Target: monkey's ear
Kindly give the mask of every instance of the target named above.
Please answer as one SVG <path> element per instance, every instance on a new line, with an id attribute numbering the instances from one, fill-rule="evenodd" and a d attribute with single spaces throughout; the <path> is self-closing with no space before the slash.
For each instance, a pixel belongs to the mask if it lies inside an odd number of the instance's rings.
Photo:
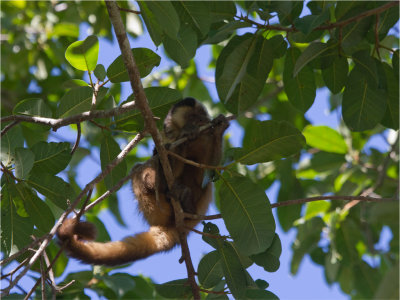
<path id="1" fill-rule="evenodd" d="M 148 190 L 151 191 L 155 190 L 156 186 L 156 171 L 154 168 L 150 167 L 143 169 L 142 178 L 144 187 Z"/>

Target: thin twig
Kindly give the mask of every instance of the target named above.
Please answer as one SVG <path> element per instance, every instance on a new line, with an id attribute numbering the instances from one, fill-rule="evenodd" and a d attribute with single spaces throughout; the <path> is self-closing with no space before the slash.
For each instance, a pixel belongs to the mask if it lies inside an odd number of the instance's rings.
<path id="1" fill-rule="evenodd" d="M 58 251 L 56 255 L 50 264 L 46 269 L 45 273 L 46 275 L 53 266 L 63 251 L 63 247 L 61 247 L 59 251 Z M 31 289 L 27 295 L 25 296 L 24 300 L 28 300 L 29 298 L 35 290 L 37 286 L 38 286 L 41 281 L 42 275 L 41 278 L 38 279 L 35 284 Z"/>
<path id="2" fill-rule="evenodd" d="M 297 204 L 301 204 L 309 202 L 324 200 L 338 200 L 351 201 L 356 200 L 368 202 L 385 202 L 398 201 L 398 199 L 394 198 L 380 198 L 361 196 L 318 196 L 314 197 L 304 198 L 299 199 L 284 201 L 276 203 L 271 204 L 271 208 L 275 208 L 277 207 L 293 205 Z"/>
<path id="3" fill-rule="evenodd" d="M 42 300 L 46 300 L 45 284 L 46 280 L 46 274 L 44 268 L 43 258 L 43 254 L 40 258 L 40 269 L 41 277 L 39 278 L 41 283 L 41 286 Z M 45 253 L 45 252 L 46 251 L 42 252 Z"/>
<path id="4" fill-rule="evenodd" d="M 34 240 L 32 243 L 23 248 L 19 251 L 8 257 L 0 261 L 0 266 L 1 266 L 11 261 L 17 257 L 23 254 L 31 248 L 35 247 L 36 245 L 48 237 L 47 233 L 46 235 L 43 236 Z"/>
<path id="5" fill-rule="evenodd" d="M 130 12 L 136 14 L 141 14 L 141 13 L 140 11 L 136 11 L 131 9 L 123 8 L 119 6 L 118 5 L 118 9 L 121 11 Z"/>
<path id="6" fill-rule="evenodd" d="M 20 264 L 11 271 L 9 273 L 5 274 L 2 275 L 1 280 L 2 280 L 7 277 L 11 276 L 11 277 L 22 267 L 27 263 L 28 259 L 29 258 L 25 258 Z"/>
<path id="7" fill-rule="evenodd" d="M 120 188 L 125 182 L 133 178 L 132 177 L 132 176 L 135 169 L 133 168 L 132 168 L 128 175 L 123 178 L 114 186 L 109 190 L 104 193 L 99 197 L 83 209 L 83 214 L 85 213 L 96 205 L 98 204 Z"/>
<path id="8" fill-rule="evenodd" d="M 194 228 L 188 227 L 185 226 L 185 228 L 189 230 L 194 232 L 203 236 L 205 236 L 215 239 L 221 239 L 225 240 L 230 237 L 228 236 L 226 236 L 216 235 L 200 231 Z"/>
<path id="9" fill-rule="evenodd" d="M 81 125 L 80 123 L 76 123 L 77 127 L 77 137 L 74 145 L 70 153 L 72 156 L 73 154 L 76 150 L 78 148 L 81 136 Z"/>
<path id="10" fill-rule="evenodd" d="M 171 151 L 167 150 L 168 155 L 172 156 L 185 163 L 203 169 L 214 169 L 223 170 L 227 167 L 219 166 L 212 166 L 195 162 L 192 160 L 187 159 Z"/>
<path id="11" fill-rule="evenodd" d="M 280 202 L 271 204 L 271 208 L 274 208 L 299 204 L 303 204 L 309 202 L 327 200 L 336 200 L 351 201 L 356 200 L 368 202 L 389 202 L 400 201 L 396 198 L 377 198 L 373 197 L 353 196 L 315 196 L 317 197 L 304 198 L 285 201 Z M 205 216 L 190 214 L 185 213 L 185 217 L 196 220 L 210 220 L 222 218 L 222 214 L 217 214 Z"/>
<path id="12" fill-rule="evenodd" d="M 200 288 L 200 291 L 208 294 L 215 294 L 222 295 L 226 295 L 230 294 L 230 293 L 223 291 L 213 291 L 205 289 Z"/>
<path id="13" fill-rule="evenodd" d="M 333 23 L 328 25 L 316 27 L 314 30 L 327 30 L 332 29 L 338 27 L 343 27 L 351 23 L 373 15 L 379 14 L 388 9 L 395 6 L 399 5 L 399 1 L 394 1 L 386 4 L 380 7 L 379 7 L 369 10 L 345 20 Z"/>
<path id="14" fill-rule="evenodd" d="M 322 25 L 317 27 L 313 29 L 313 31 L 328 30 L 336 28 L 342 28 L 350 23 L 358 21 L 362 19 L 370 16 L 379 14 L 384 11 L 399 4 L 398 0 L 386 4 L 380 7 L 369 10 L 357 15 L 342 21 L 340 21 L 326 25 Z M 289 27 L 285 27 L 277 25 L 262 24 L 254 21 L 250 19 L 246 16 L 235 16 L 240 20 L 242 20 L 256 26 L 256 27 L 261 29 L 281 31 L 290 32 L 296 32 L 299 30 L 293 26 Z"/>
<path id="15" fill-rule="evenodd" d="M 19 120 L 16 120 L 14 121 L 8 125 L 4 127 L 2 131 L 1 130 L 1 135 L 0 137 L 4 137 L 2 136 L 9 130 L 20 122 Z"/>
<path id="16" fill-rule="evenodd" d="M 94 119 L 99 118 L 108 118 L 108 117 L 120 115 L 134 109 L 135 107 L 135 101 L 131 101 L 115 108 L 107 110 L 101 110 L 89 111 L 78 114 L 68 117 L 60 119 L 48 118 L 32 116 L 22 115 L 12 115 L 3 117 L 0 119 L 0 123 L 12 121 L 27 122 L 41 124 L 51 126 L 55 130 L 61 127 Z M 1 132 L 2 137 L 9 129 L 7 125 Z"/>
<path id="17" fill-rule="evenodd" d="M 51 287 L 53 291 L 57 289 L 57 285 L 56 285 L 54 273 L 52 268 L 50 268 L 48 272 L 48 278 L 50 282 Z M 48 268 L 49 267 L 51 263 L 49 258 L 45 250 L 43 253 L 44 262 L 46 263 L 46 268 Z"/>
<path id="18" fill-rule="evenodd" d="M 1 169 L 2 172 L 7 174 L 8 175 L 14 180 L 18 181 L 18 182 L 22 181 L 22 180 L 16 177 L 15 176 L 12 172 L 13 171 L 11 171 L 5 166 L 4 165 L 1 161 L 0 163 Z"/>

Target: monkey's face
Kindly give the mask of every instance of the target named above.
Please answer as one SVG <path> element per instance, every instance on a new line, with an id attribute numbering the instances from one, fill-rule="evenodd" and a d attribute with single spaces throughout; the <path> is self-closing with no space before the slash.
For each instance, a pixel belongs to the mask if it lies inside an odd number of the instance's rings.
<path id="1" fill-rule="evenodd" d="M 180 106 L 176 107 L 172 115 L 173 121 L 178 128 L 182 128 L 189 125 L 201 126 L 206 124 L 211 121 L 206 110 L 202 104 L 196 101 L 194 105 Z"/>

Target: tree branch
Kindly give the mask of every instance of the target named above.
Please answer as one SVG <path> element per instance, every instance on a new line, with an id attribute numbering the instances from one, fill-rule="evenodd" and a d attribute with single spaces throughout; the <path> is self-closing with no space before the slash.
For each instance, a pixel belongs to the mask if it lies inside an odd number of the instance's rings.
<path id="1" fill-rule="evenodd" d="M 368 202 L 383 202 L 398 201 L 398 199 L 394 198 L 378 198 L 374 197 L 358 196 L 317 196 L 315 197 L 303 198 L 299 199 L 284 201 L 276 203 L 271 204 L 271 208 L 293 205 L 297 204 L 301 204 L 309 202 L 325 200 L 338 200 L 351 201 L 356 200 Z"/>
<path id="2" fill-rule="evenodd" d="M 356 200 L 368 202 L 389 202 L 400 201 L 396 198 L 380 198 L 360 196 L 317 196 L 315 197 L 304 198 L 285 201 L 280 202 L 271 204 L 271 208 L 274 208 L 299 204 L 303 204 L 308 202 L 328 200 L 335 200 L 352 201 Z M 217 214 L 213 215 L 205 216 L 190 214 L 185 213 L 185 217 L 187 218 L 199 220 L 210 220 L 222 218 L 222 214 Z"/>
<path id="3" fill-rule="evenodd" d="M 83 113 L 60 119 L 48 118 L 32 116 L 22 115 L 12 115 L 0 118 L 0 122 L 7 122 L 11 121 L 26 122 L 41 124 L 51 126 L 55 132 L 59 128 L 68 125 L 98 118 L 106 118 L 119 115 L 129 111 L 135 108 L 135 101 L 131 101 L 115 108 L 107 110 L 88 111 Z M 4 128 L 1 132 L 2 137 L 10 128 L 16 124 L 12 123 Z"/>
<path id="4" fill-rule="evenodd" d="M 124 62 L 130 81 L 131 86 L 134 93 L 137 106 L 143 116 L 146 130 L 151 134 L 157 150 L 164 173 L 168 187 L 172 189 L 174 179 L 167 155 L 166 151 L 163 145 L 161 136 L 157 128 L 142 85 L 139 71 L 135 62 L 127 36 L 120 14 L 118 7 L 115 1 L 105 1 L 109 16 L 115 32 Z M 190 258 L 190 253 L 187 244 L 186 233 L 183 227 L 183 211 L 179 203 L 174 199 L 170 199 L 174 209 L 176 226 L 178 230 L 181 247 L 184 254 L 186 264 L 188 273 L 188 277 L 192 288 L 193 295 L 195 299 L 200 299 L 199 289 L 195 280 L 193 270 L 194 270 L 192 262 Z"/>
<path id="5" fill-rule="evenodd" d="M 349 18 L 345 20 L 333 23 L 326 25 L 319 26 L 313 29 L 313 31 L 325 30 L 329 30 L 335 28 L 341 28 L 353 22 L 355 22 L 372 15 L 377 15 L 388 9 L 397 5 L 399 5 L 399 1 L 395 1 L 384 4 L 380 7 L 369 10 L 362 13 L 356 16 Z M 256 26 L 257 28 L 269 30 L 273 30 L 289 32 L 298 32 L 299 30 L 293 26 L 291 27 L 285 27 L 277 25 L 261 24 L 250 19 L 246 16 L 237 16 L 237 18 L 251 24 Z"/>
<path id="6" fill-rule="evenodd" d="M 358 15 L 345 20 L 333 23 L 328 25 L 316 27 L 314 30 L 327 30 L 332 29 L 338 27 L 343 27 L 353 22 L 355 22 L 367 17 L 378 14 L 392 7 L 399 5 L 399 1 L 394 1 L 392 2 L 386 3 L 385 5 L 366 11 Z"/>

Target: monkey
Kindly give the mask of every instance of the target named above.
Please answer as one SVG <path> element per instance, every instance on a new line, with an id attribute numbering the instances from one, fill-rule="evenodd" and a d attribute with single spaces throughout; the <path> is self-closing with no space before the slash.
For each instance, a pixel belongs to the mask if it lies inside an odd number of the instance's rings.
<path id="1" fill-rule="evenodd" d="M 93 224 L 72 218 L 64 221 L 57 231 L 57 237 L 65 248 L 68 255 L 89 264 L 113 266 L 129 263 L 145 258 L 153 254 L 170 250 L 179 243 L 179 233 L 175 225 L 174 212 L 171 201 L 171 196 L 181 203 L 183 211 L 200 215 L 205 214 L 212 199 L 212 182 L 204 183 L 205 170 L 183 162 L 177 158 L 168 156 L 174 179 L 172 190 L 168 189 L 156 150 L 155 149 L 153 156 L 144 163 L 134 166 L 132 181 L 133 192 L 138 203 L 138 207 L 150 227 L 148 231 L 127 237 L 120 241 L 102 243 L 93 241 L 96 235 L 96 229 Z M 222 115 L 211 121 L 207 110 L 200 102 L 193 98 L 185 98 L 174 105 L 169 111 L 164 121 L 162 133 L 163 144 L 173 152 L 187 159 L 206 165 L 216 166 L 220 161 L 222 154 L 223 135 L 229 124 L 226 118 Z M 184 221 L 186 234 L 200 222 L 186 217 Z M 174 148 L 170 148 L 173 142 L 184 137 L 188 138 L 185 142 Z M 211 122 L 213 126 L 199 133 L 199 127 Z"/>

